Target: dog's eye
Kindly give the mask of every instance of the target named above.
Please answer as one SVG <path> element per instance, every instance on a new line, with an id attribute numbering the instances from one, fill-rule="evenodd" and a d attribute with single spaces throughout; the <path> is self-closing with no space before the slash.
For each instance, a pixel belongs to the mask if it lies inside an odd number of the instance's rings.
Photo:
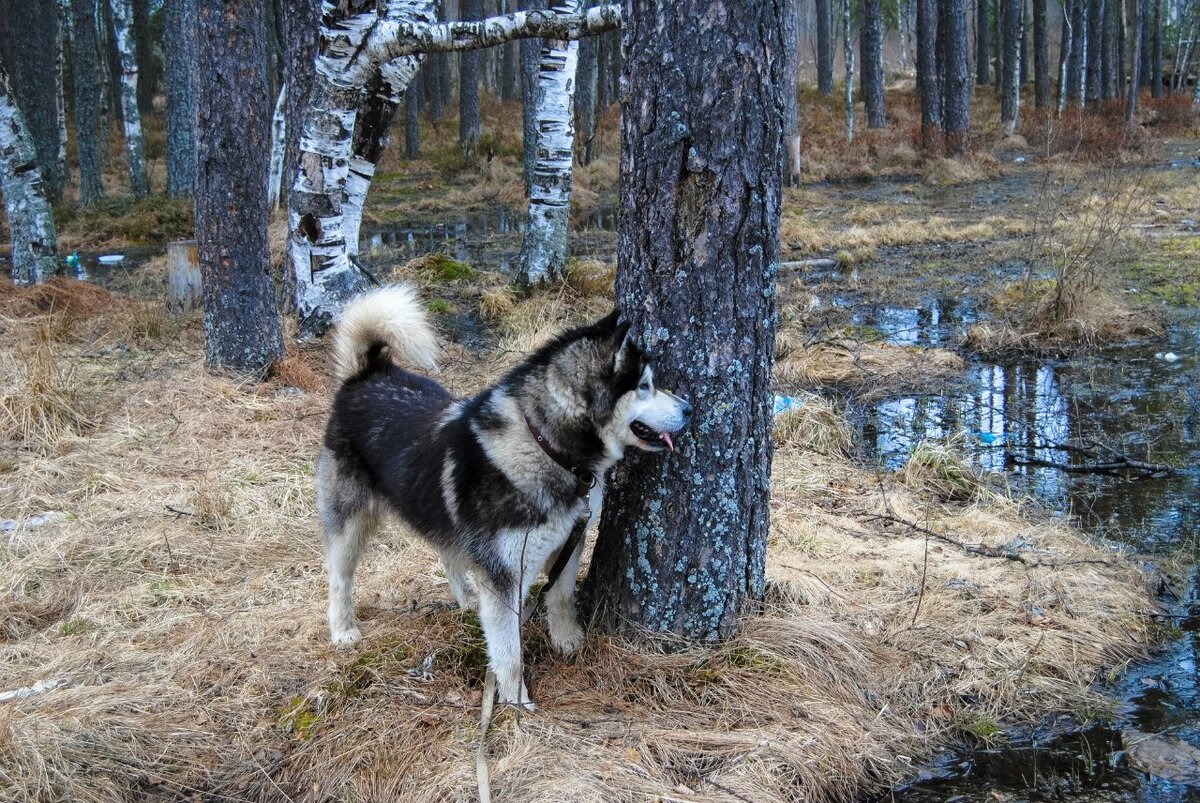
<path id="1" fill-rule="evenodd" d="M 640 391 L 650 391 L 650 384 L 647 382 L 642 382 L 637 389 Z"/>

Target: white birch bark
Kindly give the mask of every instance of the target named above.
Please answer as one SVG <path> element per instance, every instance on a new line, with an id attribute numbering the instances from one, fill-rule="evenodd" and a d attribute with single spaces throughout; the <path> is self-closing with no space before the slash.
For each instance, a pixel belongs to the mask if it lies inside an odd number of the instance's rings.
<path id="1" fill-rule="evenodd" d="M 22 114 L 16 105 L 6 73 L 0 65 L 0 187 L 12 242 L 12 279 L 18 286 L 42 283 L 57 267 L 57 245 L 52 212 L 47 198 L 32 139 Z"/>
<path id="2" fill-rule="evenodd" d="M 538 76 L 538 93 L 536 161 L 532 172 L 528 221 L 524 237 L 521 259 L 523 277 L 529 284 L 562 274 L 567 258 L 567 238 L 574 146 L 574 95 L 578 56 L 578 41 L 546 40 L 541 53 Z M 567 0 L 559 8 L 570 14 L 578 13 L 580 0 Z"/>
<path id="3" fill-rule="evenodd" d="M 272 121 L 272 127 L 271 154 L 268 175 L 268 210 L 275 210 L 279 207 L 284 159 L 286 148 L 286 119 L 285 110 L 287 94 L 287 84 L 282 82 L 274 111 Z"/>
<path id="4" fill-rule="evenodd" d="M 1070 7 L 1065 4 L 1063 8 L 1065 35 L 1061 44 L 1059 83 L 1058 91 L 1057 116 L 1061 117 L 1065 111 L 1068 97 L 1072 49 L 1076 46 L 1073 42 L 1073 33 Z M 1130 90 L 1136 95 L 1139 88 L 1135 83 Z M 1139 3 L 1143 0 L 1134 0 L 1135 3 Z M 1135 31 L 1134 36 L 1140 35 Z"/>
<path id="5" fill-rule="evenodd" d="M 60 175 L 65 178 L 67 174 L 67 155 L 68 137 L 64 88 L 65 56 L 66 48 L 71 39 L 71 13 L 69 0 L 58 0 L 57 7 L 59 25 L 58 30 L 58 46 L 56 54 L 56 106 L 59 136 L 57 157 Z"/>
<path id="6" fill-rule="evenodd" d="M 854 98 L 853 94 L 855 67 L 851 31 L 851 13 L 850 0 L 843 0 L 843 42 L 846 70 L 845 93 L 845 130 L 847 143 L 852 143 L 854 130 Z"/>
<path id="7" fill-rule="evenodd" d="M 294 281 L 294 300 L 301 322 L 301 336 L 319 333 L 335 320 L 346 300 L 367 286 L 367 275 L 354 264 L 347 234 L 357 237 L 357 221 L 374 166 L 353 162 L 355 127 L 366 84 L 385 73 L 381 66 L 404 56 L 491 46 L 516 38 L 539 36 L 569 40 L 619 27 L 620 13 L 618 6 L 602 6 L 583 15 L 555 15 L 544 12 L 524 12 L 468 23 L 435 24 L 434 0 L 394 0 L 380 19 L 373 7 L 362 13 L 342 17 L 338 4 L 325 0 L 320 52 L 300 138 L 297 176 L 289 197 L 289 260 Z M 399 98 L 412 74 L 397 66 L 397 75 L 382 79 Z M 352 218 L 347 230 L 347 207 Z"/>
<path id="8" fill-rule="evenodd" d="M 122 79 L 121 104 L 127 164 L 131 190 L 136 197 L 149 194 L 145 163 L 142 128 L 137 103 L 137 84 L 138 74 L 132 26 L 132 9 L 129 0 L 111 0 L 111 5 L 117 49 L 120 58 Z"/>

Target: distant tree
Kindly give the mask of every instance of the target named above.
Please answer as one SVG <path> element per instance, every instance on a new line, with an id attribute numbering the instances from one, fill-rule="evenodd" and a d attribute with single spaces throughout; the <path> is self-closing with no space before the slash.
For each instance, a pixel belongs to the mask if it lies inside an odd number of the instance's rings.
<path id="1" fill-rule="evenodd" d="M 1004 57 L 1002 65 L 1003 77 L 1001 100 L 1001 122 L 1005 133 L 1008 137 L 1014 133 L 1018 120 L 1020 92 L 1019 78 L 1020 70 L 1020 42 L 1022 34 L 1023 0 L 1002 0 L 1003 10 Z"/>
<path id="2" fill-rule="evenodd" d="M 1093 103 L 1101 99 L 1102 95 L 1101 91 L 1102 85 L 1101 60 L 1103 51 L 1102 32 L 1104 10 L 1103 5 L 1103 0 L 1090 0 L 1087 24 L 1086 49 L 1086 65 L 1085 102 Z"/>
<path id="3" fill-rule="evenodd" d="M 539 97 L 539 87 L 537 74 L 542 44 L 540 38 L 530 38 L 520 40 L 521 69 L 523 137 L 523 167 L 525 190 L 526 196 L 530 195 L 536 158 L 537 135 L 536 120 Z M 541 0 L 520 0 L 521 9 L 527 11 L 545 8 L 545 3 Z"/>
<path id="4" fill-rule="evenodd" d="M 1117 87 L 1118 79 L 1116 71 L 1117 65 L 1116 51 L 1118 7 L 1120 0 L 1101 0 L 1103 12 L 1101 27 L 1100 90 L 1100 97 L 1104 100 L 1114 99 L 1118 96 Z"/>
<path id="5" fill-rule="evenodd" d="M 1167 0 L 1153 0 L 1153 20 L 1151 24 L 1152 36 L 1150 43 L 1150 84 L 1152 97 L 1156 99 L 1161 98 L 1163 94 L 1163 6 Z"/>
<path id="6" fill-rule="evenodd" d="M 830 0 L 815 0 L 818 91 L 823 95 L 830 96 L 833 92 L 833 45 L 832 16 Z"/>
<path id="7" fill-rule="evenodd" d="M 460 149 L 464 157 L 470 157 L 474 155 L 479 143 L 481 132 L 479 105 L 480 58 L 477 49 L 460 52 L 459 59 L 459 75 L 460 79 L 459 94 L 460 125 L 459 134 Z M 464 21 L 483 19 L 482 0 L 460 0 L 461 17 Z"/>
<path id="8" fill-rule="evenodd" d="M 578 43 L 578 61 L 574 99 L 575 111 L 576 152 L 579 163 L 584 166 L 590 164 L 594 156 L 595 150 L 596 118 L 596 96 L 599 43 L 595 37 L 587 37 Z"/>
<path id="9" fill-rule="evenodd" d="M 1130 58 L 1131 72 L 1129 90 L 1127 97 L 1125 117 L 1127 133 L 1131 133 L 1135 124 L 1141 85 L 1141 71 L 1144 61 L 1142 57 L 1145 47 L 1145 36 L 1147 29 L 1144 23 L 1147 0 L 1134 0 L 1133 4 L 1134 12 L 1134 19 L 1132 29 L 1133 37 L 1132 50 Z M 1200 80 L 1196 83 L 1200 88 Z"/>
<path id="10" fill-rule="evenodd" d="M 95 3 L 91 0 L 71 0 L 72 22 L 72 42 L 73 114 L 80 175 L 80 203 L 86 207 L 104 196 L 101 169 L 101 152 L 106 140 L 101 138 L 99 118 L 99 90 L 100 78 L 97 68 L 97 58 Z"/>
<path id="11" fill-rule="evenodd" d="M 988 0 L 976 0 L 976 16 L 975 37 L 976 49 L 975 53 L 976 63 L 976 85 L 985 87 L 989 81 L 990 70 L 989 37 L 989 29 Z"/>
<path id="12" fill-rule="evenodd" d="M 867 112 L 868 127 L 874 129 L 886 127 L 884 99 L 883 28 L 883 17 L 881 0 L 861 0 L 860 8 L 862 15 L 860 26 L 861 83 Z"/>
<path id="13" fill-rule="evenodd" d="M 1051 103 L 1050 70 L 1047 21 L 1047 0 L 1033 0 L 1033 12 L 1032 16 L 1034 47 L 1035 107 L 1039 109 L 1048 109 Z"/>
<path id="14" fill-rule="evenodd" d="M 500 89 L 500 98 L 505 101 L 512 101 L 520 98 L 520 56 L 519 43 L 511 41 L 504 45 L 501 66 Z M 516 10 L 516 0 L 499 0 L 499 13 L 504 14 L 510 13 Z"/>
<path id="15" fill-rule="evenodd" d="M 928 152 L 936 153 L 941 151 L 943 144 L 944 117 L 943 112 L 943 95 L 940 76 L 938 70 L 937 46 L 938 32 L 938 0 L 916 0 L 917 68 L 917 85 L 921 101 L 921 120 L 922 148 Z"/>
<path id="16" fill-rule="evenodd" d="M 801 180 L 802 168 L 801 137 L 797 94 L 799 73 L 800 23 L 800 0 L 785 0 L 782 24 L 785 47 L 785 59 L 783 92 L 784 108 L 784 140 L 785 144 L 784 167 L 785 182 L 789 186 L 798 186 Z"/>
<path id="17" fill-rule="evenodd" d="M 967 29 L 967 14 L 965 0 L 939 0 L 939 27 L 945 32 L 938 37 L 942 46 L 939 61 L 942 69 L 941 82 L 943 97 L 944 128 L 948 150 L 955 155 L 965 151 L 969 126 L 970 71 L 969 66 L 969 37 Z"/>
<path id="18" fill-rule="evenodd" d="M 263 375 L 285 354 L 275 285 L 271 277 L 267 233 L 267 184 L 271 98 L 263 42 L 266 35 L 263 7 L 257 0 L 197 0 L 197 71 L 204 76 L 197 86 L 198 135 L 197 140 L 196 231 L 202 274 L 206 361 L 208 368 Z"/>
<path id="19" fill-rule="evenodd" d="M 1076 45 L 1073 35 L 1073 0 L 1064 0 L 1062 12 L 1062 20 L 1060 44 L 1057 113 L 1060 117 L 1065 110 L 1067 101 L 1070 96 L 1071 86 L 1071 65 L 1075 56 Z"/>
<path id="20" fill-rule="evenodd" d="M 407 158 L 412 159 L 419 158 L 421 154 L 420 137 L 420 123 L 419 116 L 423 101 L 422 95 L 423 83 L 414 81 L 405 94 L 405 154 Z"/>
<path id="21" fill-rule="evenodd" d="M 132 25 L 138 73 L 137 101 L 140 115 L 144 117 L 153 111 L 153 100 L 157 92 L 161 70 L 155 51 L 156 41 L 154 26 L 151 13 L 151 0 L 132 0 Z"/>
<path id="22" fill-rule="evenodd" d="M 743 0 L 720 26 L 708 27 L 708 0 L 675 0 L 671 14 L 661 14 L 658 0 L 630 0 L 625 5 L 625 59 L 621 115 L 622 163 L 616 306 L 631 324 L 630 334 L 656 359 L 655 385 L 676 390 L 696 402 L 696 417 L 672 455 L 630 454 L 613 473 L 585 591 L 602 628 L 632 633 L 659 632 L 702 643 L 736 634 L 743 614 L 755 610 L 763 598 L 770 494 L 772 373 L 776 316 L 775 291 L 781 187 L 783 60 L 772 56 L 784 50 L 775 2 Z"/>
<path id="23" fill-rule="evenodd" d="M 127 173 L 132 194 L 138 197 L 148 195 L 149 187 L 146 171 L 144 141 L 140 115 L 137 102 L 138 69 L 133 28 L 133 13 L 131 0 L 110 0 L 111 5 L 113 28 L 120 68 L 120 104 L 124 135 Z"/>
<path id="24" fill-rule="evenodd" d="M 42 176 L 43 190 L 52 200 L 60 197 L 66 174 L 59 157 L 61 131 L 59 118 L 57 81 L 54 66 L 60 43 L 57 8 L 48 4 L 41 4 L 35 9 L 20 0 L 0 0 L 0 61 L 9 74 L 11 96 L 20 109 L 37 154 L 36 163 Z"/>
<path id="25" fill-rule="evenodd" d="M 843 51 L 846 76 L 844 90 L 845 134 L 847 144 L 853 141 L 855 117 L 854 98 L 854 53 L 852 44 L 851 23 L 851 0 L 842 0 L 843 34 Z"/>
<path id="26" fill-rule="evenodd" d="M 196 125 L 195 88 L 193 74 L 196 46 L 196 0 L 166 0 L 164 11 L 164 57 L 164 83 L 166 98 L 166 140 L 167 190 L 170 195 L 178 197 L 192 197 L 195 185 L 196 157 L 195 130 Z"/>
<path id="27" fill-rule="evenodd" d="M 4 67 L 0 63 L 0 193 L 3 197 L 5 214 L 8 222 L 12 247 L 12 279 L 18 285 L 40 284 L 57 269 L 57 245 L 53 215 L 42 178 L 32 137 L 17 103 Z"/>

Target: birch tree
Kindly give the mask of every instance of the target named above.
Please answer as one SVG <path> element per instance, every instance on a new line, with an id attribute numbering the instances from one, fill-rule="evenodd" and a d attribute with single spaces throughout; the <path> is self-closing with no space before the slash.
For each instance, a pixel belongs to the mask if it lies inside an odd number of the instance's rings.
<path id="1" fill-rule="evenodd" d="M 561 275 L 567 260 L 567 224 L 569 216 L 574 140 L 573 100 L 578 57 L 578 41 L 546 40 L 542 49 L 538 72 L 538 103 L 536 116 L 537 156 L 531 176 L 529 209 L 521 256 L 523 279 L 529 283 L 537 283 Z M 565 0 L 559 7 L 564 13 L 577 14 L 582 4 L 577 0 Z"/>
<path id="2" fill-rule="evenodd" d="M 843 47 L 846 77 L 844 93 L 845 109 L 845 134 L 847 143 L 851 143 L 853 139 L 855 118 L 854 101 L 854 55 L 851 32 L 851 9 L 850 0 L 842 0 L 843 32 Z"/>
<path id="3" fill-rule="evenodd" d="M 34 148 L 45 191 L 52 201 L 60 197 L 65 177 L 59 157 L 61 138 L 56 67 L 60 45 L 57 5 L 45 1 L 34 8 L 16 0 L 2 0 L 0 6 L 0 58 L 9 74 L 11 97 L 21 111 Z"/>
<path id="4" fill-rule="evenodd" d="M 632 634 L 659 633 L 705 643 L 736 634 L 743 614 L 756 608 L 764 596 L 764 566 L 768 527 L 776 273 L 783 156 L 783 33 L 775 0 L 743 0 L 734 7 L 701 0 L 676 0 L 665 15 L 658 0 L 627 0 L 621 117 L 621 188 L 616 305 L 631 324 L 630 333 L 655 359 L 657 385 L 675 388 L 698 403 L 686 440 L 668 460 L 641 454 L 628 455 L 612 474 L 585 592 L 600 627 Z"/>
<path id="5" fill-rule="evenodd" d="M 121 82 L 120 101 L 128 175 L 132 194 L 139 197 L 147 195 L 149 191 L 145 162 L 143 135 L 138 104 L 138 68 L 133 35 L 133 13 L 130 0 L 110 0 L 117 51 L 119 55 Z"/>
<path id="6" fill-rule="evenodd" d="M 7 73 L 0 63 L 0 192 L 3 196 L 12 245 L 12 279 L 18 285 L 40 284 L 57 269 L 57 244 L 53 217 L 32 138 L 21 111 L 17 106 Z"/>

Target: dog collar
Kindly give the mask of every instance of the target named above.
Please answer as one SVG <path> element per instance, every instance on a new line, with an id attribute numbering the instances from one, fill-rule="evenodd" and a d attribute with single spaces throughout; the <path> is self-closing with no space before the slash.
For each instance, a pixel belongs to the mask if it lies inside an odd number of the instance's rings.
<path id="1" fill-rule="evenodd" d="M 527 415 L 523 417 L 530 433 L 543 452 L 555 463 L 572 474 L 577 479 L 576 495 L 580 498 L 585 498 L 596 484 L 596 477 L 592 471 L 572 465 L 560 454 L 550 446 L 549 442 L 541 432 L 530 420 Z"/>

